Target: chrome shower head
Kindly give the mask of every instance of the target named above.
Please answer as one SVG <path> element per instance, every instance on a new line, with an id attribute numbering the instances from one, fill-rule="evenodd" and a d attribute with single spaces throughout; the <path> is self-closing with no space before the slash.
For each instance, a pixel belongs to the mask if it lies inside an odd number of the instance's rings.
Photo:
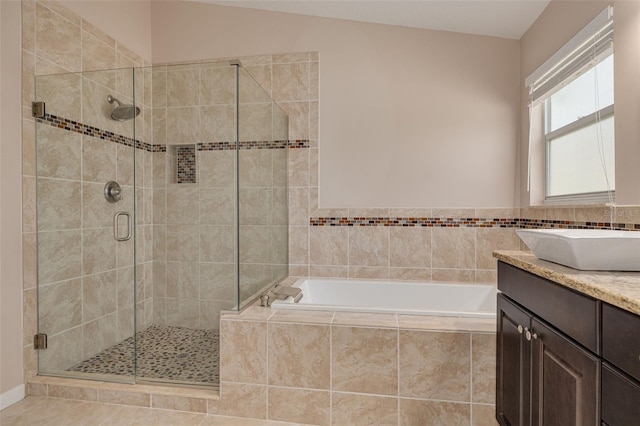
<path id="1" fill-rule="evenodd" d="M 140 108 L 136 107 L 137 106 L 123 104 L 117 99 L 111 95 L 107 95 L 107 101 L 111 104 L 115 103 L 118 105 L 111 111 L 111 118 L 116 121 L 127 121 L 132 119 L 138 116 L 140 112 Z"/>

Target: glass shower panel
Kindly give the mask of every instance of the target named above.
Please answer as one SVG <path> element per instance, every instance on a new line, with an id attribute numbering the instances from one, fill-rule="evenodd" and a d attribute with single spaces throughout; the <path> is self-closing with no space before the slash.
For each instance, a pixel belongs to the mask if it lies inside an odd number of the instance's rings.
<path id="1" fill-rule="evenodd" d="M 135 374 L 135 241 L 135 210 L 136 124 L 134 102 L 134 73 L 132 69 L 36 76 L 36 101 L 45 103 L 44 114 L 36 119 L 37 172 L 35 177 L 38 261 L 38 335 L 47 335 L 47 347 L 38 351 L 40 374 L 132 382 Z"/>
<path id="2" fill-rule="evenodd" d="M 239 67 L 238 131 L 238 216 L 239 248 L 238 264 L 239 268 L 239 307 L 243 307 L 268 287 L 287 276 L 288 272 L 287 154 L 288 150 L 288 123 L 287 116 L 244 67 Z"/>

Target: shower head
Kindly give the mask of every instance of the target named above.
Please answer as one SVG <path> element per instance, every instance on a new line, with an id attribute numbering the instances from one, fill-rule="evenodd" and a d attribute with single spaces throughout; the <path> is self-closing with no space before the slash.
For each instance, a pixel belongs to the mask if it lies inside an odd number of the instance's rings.
<path id="1" fill-rule="evenodd" d="M 117 99 L 111 95 L 107 95 L 107 101 L 111 104 L 116 103 L 116 107 L 112 110 L 111 114 L 111 118 L 116 121 L 127 121 L 132 119 L 138 116 L 140 112 L 140 108 L 136 107 L 137 106 L 123 104 Z"/>

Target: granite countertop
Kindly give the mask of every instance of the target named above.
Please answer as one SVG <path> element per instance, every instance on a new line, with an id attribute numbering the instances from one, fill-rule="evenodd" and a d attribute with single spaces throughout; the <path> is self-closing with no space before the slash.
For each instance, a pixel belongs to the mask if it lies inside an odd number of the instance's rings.
<path id="1" fill-rule="evenodd" d="M 493 256 L 501 261 L 557 283 L 561 285 L 631 312 L 640 315 L 640 272 L 583 271 L 538 259 L 533 253 L 520 251 L 504 251 L 494 251 Z"/>

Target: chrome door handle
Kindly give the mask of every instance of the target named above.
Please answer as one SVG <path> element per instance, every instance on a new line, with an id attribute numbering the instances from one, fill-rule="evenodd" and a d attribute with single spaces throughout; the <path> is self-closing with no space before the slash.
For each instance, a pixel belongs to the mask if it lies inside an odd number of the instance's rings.
<path id="1" fill-rule="evenodd" d="M 132 234 L 131 219 L 129 212 L 124 211 L 120 211 L 115 213 L 113 226 L 114 230 L 114 237 L 116 241 L 127 241 L 131 238 Z M 119 236 L 119 227 L 118 225 L 120 216 L 126 216 L 127 220 L 127 232 L 126 236 L 122 237 Z"/>

